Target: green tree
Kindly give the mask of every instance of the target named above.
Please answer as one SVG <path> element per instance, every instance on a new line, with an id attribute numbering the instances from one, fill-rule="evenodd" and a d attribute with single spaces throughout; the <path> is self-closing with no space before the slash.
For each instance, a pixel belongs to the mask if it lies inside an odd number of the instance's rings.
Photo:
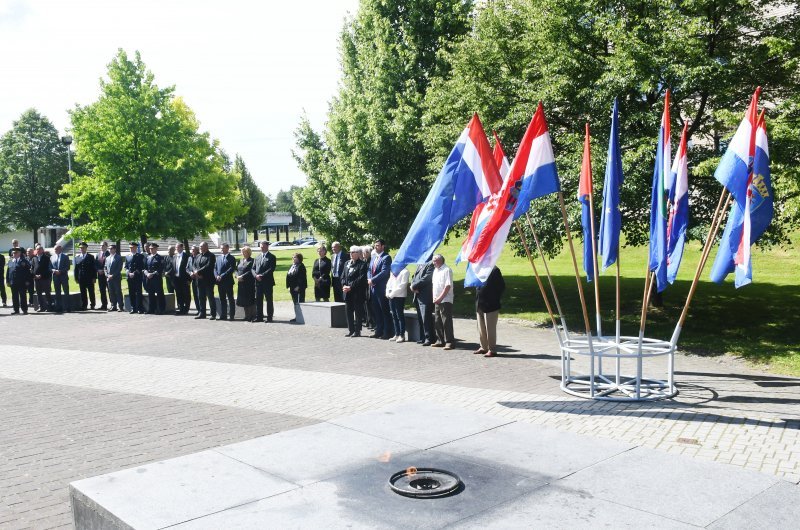
<path id="1" fill-rule="evenodd" d="M 198 120 L 182 99 L 175 97 L 173 87 L 159 88 L 137 52 L 131 61 L 122 49 L 108 66 L 108 79 L 100 81 L 101 95 L 97 101 L 85 107 L 77 106 L 71 113 L 77 158 L 92 168 L 91 174 L 78 176 L 66 188 L 61 202 L 64 215 L 82 216 L 86 221 L 75 231 L 81 238 L 140 239 L 145 242 L 148 237 L 175 237 L 185 239 L 229 225 L 242 209 L 238 194 L 236 174 L 224 171 L 225 159 L 217 143 L 206 133 L 200 133 Z"/>
<path id="2" fill-rule="evenodd" d="M 289 212 L 292 216 L 292 225 L 298 225 L 300 216 L 297 209 L 296 204 L 303 187 L 299 186 L 293 185 L 287 190 L 279 190 L 276 194 L 274 202 L 274 210 L 280 212 Z"/>
<path id="3" fill-rule="evenodd" d="M 2 211 L 2 224 L 32 231 L 36 242 L 38 228 L 60 221 L 58 200 L 61 187 L 68 182 L 66 147 L 61 143 L 58 132 L 50 121 L 33 108 L 23 113 L 19 119 L 13 123 L 12 128 L 0 138 L 0 211 Z"/>
<path id="4" fill-rule="evenodd" d="M 235 223 L 238 227 L 243 227 L 247 230 L 251 230 L 254 235 L 254 240 L 258 240 L 258 231 L 264 221 L 268 205 L 268 199 L 261 189 L 257 186 L 241 156 L 237 154 L 231 170 L 237 175 L 239 192 L 244 209 L 243 213 L 237 216 Z"/>
<path id="5" fill-rule="evenodd" d="M 797 16 L 771 17 L 769 0 L 695 0 L 690 2 L 625 0 L 611 2 L 592 0 L 499 0 L 479 4 L 471 37 L 462 40 L 450 55 L 452 75 L 434 79 L 425 99 L 425 148 L 431 156 L 430 173 L 438 171 L 460 129 L 474 110 L 480 113 L 487 127 L 496 128 L 512 156 L 539 99 L 544 101 L 565 197 L 573 197 L 580 171 L 584 122 L 591 122 L 596 200 L 600 199 L 612 100 L 619 97 L 625 180 L 622 195 L 623 227 L 628 244 L 641 244 L 648 239 L 649 198 L 658 129 L 666 88 L 672 91 L 673 146 L 677 145 L 683 123 L 689 123 L 692 225 L 707 225 L 721 189 L 712 176 L 725 142 L 732 135 L 757 84 L 764 87 L 764 100 L 768 108 L 797 92 Z M 536 202 L 532 209 L 539 235 L 550 252 L 559 250 L 563 240 L 559 210 L 553 197 Z M 776 223 L 771 232 L 772 241 L 782 240 L 789 225 Z M 579 224 L 577 203 L 568 199 L 573 224 Z M 778 188 L 786 175 L 774 173 Z"/>
<path id="6" fill-rule="evenodd" d="M 432 80 L 447 75 L 450 68 L 447 52 L 469 29 L 470 0 L 363 0 L 355 18 L 346 24 L 340 38 L 342 73 L 339 93 L 332 101 L 324 134 L 320 136 L 303 116 L 296 132 L 297 140 L 296 159 L 309 180 L 296 199 L 299 211 L 319 232 L 329 237 L 349 241 L 362 241 L 367 238 L 382 237 L 393 247 L 401 242 L 424 197 L 420 190 L 429 186 L 426 154 L 420 133 L 422 128 L 422 102 Z"/>

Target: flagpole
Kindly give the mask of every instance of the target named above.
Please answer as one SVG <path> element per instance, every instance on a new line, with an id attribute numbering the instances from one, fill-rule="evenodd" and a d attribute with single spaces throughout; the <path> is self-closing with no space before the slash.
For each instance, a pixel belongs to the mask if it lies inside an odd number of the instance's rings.
<path id="1" fill-rule="evenodd" d="M 595 368 L 592 335 L 586 303 L 582 284 L 575 254 L 574 247 L 569 227 L 565 204 L 563 196 L 563 192 L 559 191 L 558 196 L 563 220 L 568 240 L 575 275 L 579 293 L 590 355 L 590 397 L 594 397 L 595 391 Z"/>
<path id="2" fill-rule="evenodd" d="M 615 325 L 616 351 L 617 355 L 616 362 L 616 384 L 620 385 L 620 356 L 619 358 L 620 350 L 621 323 L 620 310 L 621 303 L 620 290 L 620 260 L 619 245 L 617 245 L 616 272 L 616 320 Z"/>
<path id="3" fill-rule="evenodd" d="M 515 221 L 515 225 L 532 268 L 546 307 L 555 330 L 559 338 L 559 342 L 561 343 L 561 337 L 558 331 L 558 326 L 547 295 L 543 285 L 528 245 L 527 240 L 521 228 L 519 221 Z"/>
<path id="4" fill-rule="evenodd" d="M 538 252 L 541 257 L 546 273 L 548 281 L 556 306 L 562 324 L 562 328 L 566 339 L 569 340 L 569 334 L 566 321 L 556 291 L 549 268 L 548 264 L 546 260 L 532 221 L 528 212 L 526 212 L 526 218 L 528 225 L 531 230 L 536 246 Z"/>

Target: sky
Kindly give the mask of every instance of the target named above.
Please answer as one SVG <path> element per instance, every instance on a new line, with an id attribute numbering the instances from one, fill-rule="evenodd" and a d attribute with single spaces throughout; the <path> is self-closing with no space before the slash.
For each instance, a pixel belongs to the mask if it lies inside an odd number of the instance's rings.
<path id="1" fill-rule="evenodd" d="M 329 101 L 335 95 L 340 74 L 338 38 L 347 16 L 356 14 L 359 0 L 212 0 L 139 0 L 135 2 L 115 0 L 0 0 L 0 134 L 5 133 L 26 109 L 33 107 L 49 118 L 62 134 L 69 125 L 68 109 L 92 103 L 99 97 L 99 80 L 120 47 L 131 56 L 137 49 L 160 87 L 174 85 L 176 95 L 181 96 L 197 115 L 203 131 L 208 131 L 231 156 L 240 153 L 259 187 L 274 198 L 277 191 L 306 183 L 291 154 L 295 129 L 304 110 L 317 130 L 324 126 Z"/>

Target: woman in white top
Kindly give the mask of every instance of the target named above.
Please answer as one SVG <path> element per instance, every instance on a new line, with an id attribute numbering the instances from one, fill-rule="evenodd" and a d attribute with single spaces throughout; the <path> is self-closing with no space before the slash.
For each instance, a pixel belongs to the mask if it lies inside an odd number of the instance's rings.
<path id="1" fill-rule="evenodd" d="M 396 275 L 392 272 L 387 282 L 386 289 L 386 296 L 390 302 L 390 310 L 393 320 L 396 336 L 390 339 L 400 343 L 405 341 L 405 323 L 404 310 L 409 282 L 409 273 L 407 269 L 403 268 L 400 273 Z"/>

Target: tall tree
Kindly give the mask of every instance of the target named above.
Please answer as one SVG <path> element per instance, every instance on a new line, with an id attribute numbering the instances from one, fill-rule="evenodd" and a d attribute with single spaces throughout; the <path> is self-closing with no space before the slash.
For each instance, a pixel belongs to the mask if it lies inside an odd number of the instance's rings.
<path id="1" fill-rule="evenodd" d="M 707 224 L 721 190 L 712 175 L 725 140 L 731 137 L 757 84 L 763 86 L 768 107 L 798 91 L 796 35 L 800 32 L 797 1 L 786 2 L 796 7 L 793 14 L 775 18 L 771 0 L 696 0 L 688 3 L 671 0 L 623 0 L 612 2 L 593 0 L 498 0 L 479 4 L 471 37 L 460 42 L 450 56 L 452 75 L 434 80 L 425 100 L 425 146 L 431 157 L 430 171 L 437 171 L 469 114 L 478 110 L 487 126 L 498 130 L 512 156 L 539 99 L 544 101 L 565 195 L 574 193 L 580 172 L 583 123 L 592 122 L 595 175 L 603 175 L 613 97 L 619 97 L 625 179 L 622 195 L 623 228 L 629 245 L 647 241 L 649 197 L 658 128 L 664 93 L 669 88 L 672 92 L 673 131 L 679 131 L 687 121 L 692 141 L 690 160 L 693 226 Z M 552 198 L 536 202 L 533 212 L 548 250 L 557 252 L 563 240 L 559 211 Z M 774 225 L 773 239 L 780 239 L 787 226 Z M 577 203 L 570 201 L 573 223 L 579 220 Z M 778 187 L 783 175 L 775 174 Z"/>
<path id="2" fill-rule="evenodd" d="M 237 154 L 233 164 L 232 171 L 237 175 L 239 192 L 244 209 L 242 214 L 237 217 L 235 222 L 237 226 L 244 227 L 246 231 L 251 230 L 254 234 L 254 240 L 258 240 L 258 231 L 264 222 L 268 204 L 267 197 L 254 181 L 246 165 L 241 156 Z"/>
<path id="3" fill-rule="evenodd" d="M 424 197 L 420 190 L 428 187 L 427 157 L 420 134 L 422 125 L 422 102 L 432 80 L 447 75 L 450 67 L 446 52 L 468 31 L 472 1 L 460 0 L 363 0 L 355 18 L 346 24 L 340 38 L 342 76 L 339 93 L 331 104 L 326 129 L 322 136 L 316 133 L 304 117 L 298 127 L 296 157 L 300 167 L 308 176 L 308 184 L 298 195 L 297 201 L 300 213 L 320 232 L 329 237 L 351 241 L 362 241 L 366 238 L 384 237 L 390 245 L 399 245 Z"/>
<path id="4" fill-rule="evenodd" d="M 33 240 L 37 241 L 37 229 L 60 220 L 58 200 L 61 187 L 68 182 L 66 147 L 61 143 L 58 132 L 50 121 L 33 108 L 23 112 L 19 120 L 13 122 L 12 128 L 0 138 L 0 208 L 3 224 L 33 231 Z"/>
<path id="5" fill-rule="evenodd" d="M 242 208 L 238 196 L 236 176 L 224 170 L 224 158 L 217 143 L 206 133 L 200 133 L 198 120 L 182 99 L 174 97 L 174 87 L 158 88 L 137 51 L 132 61 L 122 49 L 108 66 L 108 79 L 100 80 L 101 94 L 96 102 L 84 107 L 78 106 L 71 112 L 77 159 L 93 167 L 90 174 L 78 176 L 65 190 L 62 206 L 63 213 L 83 216 L 86 220 L 75 232 L 85 238 L 137 239 L 146 240 L 149 236 L 188 239 L 199 233 L 206 233 L 230 224 Z"/>

